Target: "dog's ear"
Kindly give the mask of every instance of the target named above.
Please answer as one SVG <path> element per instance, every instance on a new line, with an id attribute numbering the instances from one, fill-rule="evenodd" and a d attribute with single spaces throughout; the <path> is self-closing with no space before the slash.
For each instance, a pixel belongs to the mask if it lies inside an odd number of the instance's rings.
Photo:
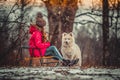
<path id="1" fill-rule="evenodd" d="M 66 36 L 68 34 L 65 32 L 61 34 L 63 35 L 61 36 Z"/>
<path id="2" fill-rule="evenodd" d="M 73 36 L 73 32 L 68 33 L 71 35 L 69 36 Z"/>

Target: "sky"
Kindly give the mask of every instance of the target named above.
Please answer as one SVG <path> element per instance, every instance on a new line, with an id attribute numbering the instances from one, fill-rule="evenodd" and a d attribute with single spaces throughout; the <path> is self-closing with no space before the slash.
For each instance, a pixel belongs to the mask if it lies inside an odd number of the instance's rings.
<path id="1" fill-rule="evenodd" d="M 91 6 L 93 5 L 91 5 L 92 1 L 93 0 L 82 0 L 83 7 L 84 6 L 87 8 Z"/>
<path id="2" fill-rule="evenodd" d="M 88 8 L 97 6 L 97 8 L 100 4 L 101 6 L 100 1 L 101 0 L 82 0 L 82 5 L 84 8 Z"/>
<path id="3" fill-rule="evenodd" d="M 88 7 L 92 6 L 92 2 L 95 4 L 100 2 L 97 2 L 101 0 L 81 0 L 82 2 L 82 6 L 86 7 L 84 8 L 90 8 Z M 10 3 L 10 2 L 12 3 L 17 0 L 7 0 L 6 3 Z M 28 1 L 33 1 L 31 2 L 36 1 L 38 3 L 42 1 L 38 0 L 30 0 Z"/>

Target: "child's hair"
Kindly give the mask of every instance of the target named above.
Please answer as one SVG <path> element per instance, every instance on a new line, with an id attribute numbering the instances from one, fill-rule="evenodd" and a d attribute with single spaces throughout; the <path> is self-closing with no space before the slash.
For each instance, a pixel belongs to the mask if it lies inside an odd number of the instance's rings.
<path id="1" fill-rule="evenodd" d="M 45 42 L 47 41 L 47 36 L 45 30 L 44 32 L 44 28 L 43 27 L 41 31 L 42 33 L 42 41 Z"/>
<path id="2" fill-rule="evenodd" d="M 47 41 L 47 37 L 45 31 L 44 32 L 44 27 L 46 24 L 45 20 L 43 18 L 42 14 L 39 12 L 38 11 L 36 18 L 36 24 L 40 29 L 41 27 L 42 37 L 42 41 L 45 42 Z"/>

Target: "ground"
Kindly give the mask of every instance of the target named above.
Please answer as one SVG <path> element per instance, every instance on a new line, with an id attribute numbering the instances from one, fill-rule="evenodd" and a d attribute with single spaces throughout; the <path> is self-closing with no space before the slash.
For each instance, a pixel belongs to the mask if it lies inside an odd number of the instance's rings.
<path id="1" fill-rule="evenodd" d="M 76 68 L 60 67 L 18 67 L 20 68 L 16 67 L 8 67 L 10 68 L 1 67 L 0 70 L 0 80 L 120 80 L 120 69 L 104 69 L 106 68 L 102 69 L 91 68 L 85 69 Z"/>

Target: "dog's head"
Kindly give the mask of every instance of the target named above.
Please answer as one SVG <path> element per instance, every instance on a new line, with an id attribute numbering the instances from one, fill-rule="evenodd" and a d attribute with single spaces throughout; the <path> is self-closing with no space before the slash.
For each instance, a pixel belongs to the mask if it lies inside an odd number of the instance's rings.
<path id="1" fill-rule="evenodd" d="M 74 43 L 74 36 L 72 32 L 68 33 L 63 33 L 62 36 L 62 44 L 69 45 Z"/>

